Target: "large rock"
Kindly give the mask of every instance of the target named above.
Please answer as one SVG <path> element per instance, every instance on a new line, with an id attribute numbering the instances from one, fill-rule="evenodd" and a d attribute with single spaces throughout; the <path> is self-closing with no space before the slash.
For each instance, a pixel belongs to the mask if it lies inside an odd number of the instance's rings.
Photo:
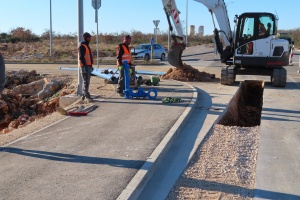
<path id="1" fill-rule="evenodd" d="M 74 92 L 74 90 L 69 90 L 67 86 L 71 79 L 65 78 L 56 77 L 46 78 L 41 78 L 40 76 L 36 76 L 36 71 L 29 72 L 24 70 L 19 71 L 11 71 L 6 74 L 6 76 L 8 79 L 8 85 L 6 91 L 5 89 L 1 95 L 0 93 L 0 130 L 3 133 L 7 133 L 14 129 L 19 128 L 25 126 L 31 122 L 38 118 L 43 117 L 55 111 L 59 104 L 59 98 L 67 94 Z"/>
<path id="2" fill-rule="evenodd" d="M 28 84 L 24 84 L 16 86 L 17 87 L 13 88 L 13 92 L 16 93 L 26 95 L 37 95 L 42 89 L 43 91 L 44 84 L 46 83 L 47 79 L 46 78 L 32 82 Z"/>

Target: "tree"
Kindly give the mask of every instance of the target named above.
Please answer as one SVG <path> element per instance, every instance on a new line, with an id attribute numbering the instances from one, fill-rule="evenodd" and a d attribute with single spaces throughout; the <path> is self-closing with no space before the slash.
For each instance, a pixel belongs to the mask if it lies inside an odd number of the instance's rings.
<path id="1" fill-rule="evenodd" d="M 23 28 L 24 27 L 19 27 L 15 29 L 12 29 L 10 33 L 11 33 L 12 37 L 23 42 L 39 41 L 39 37 L 37 35 L 33 34 L 31 30 Z"/>

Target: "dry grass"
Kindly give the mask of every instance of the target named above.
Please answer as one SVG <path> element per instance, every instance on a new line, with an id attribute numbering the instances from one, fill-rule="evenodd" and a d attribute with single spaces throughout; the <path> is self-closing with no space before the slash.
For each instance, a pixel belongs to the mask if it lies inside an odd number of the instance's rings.
<path id="1" fill-rule="evenodd" d="M 0 50 L 4 56 L 6 61 L 17 62 L 70 62 L 74 63 L 77 62 L 77 37 L 74 35 L 54 35 L 52 47 L 52 59 L 50 59 L 50 40 L 46 33 L 40 37 L 38 42 L 22 42 L 22 41 L 11 43 L 12 42 L 6 43 L 3 37 L 12 37 L 9 35 L 1 32 L 0 37 L 2 42 L 0 45 Z M 134 47 L 139 44 L 144 43 L 149 43 L 152 36 L 152 34 L 144 34 L 139 31 L 131 31 L 130 33 L 112 34 L 99 34 L 99 57 L 101 62 L 103 57 L 115 57 L 117 45 L 123 41 L 123 35 L 130 34 L 132 37 L 132 42 L 131 46 Z M 213 35 L 201 37 L 197 36 L 188 36 L 188 45 L 192 46 L 211 43 Z M 300 29 L 296 29 L 294 30 L 283 30 L 280 32 L 286 32 L 292 39 L 295 43 L 295 48 L 300 48 Z M 167 34 L 162 34 L 157 37 L 157 42 L 163 45 L 167 50 L 168 38 Z M 94 55 L 96 55 L 96 38 L 94 33 L 91 33 L 94 35 L 92 39 L 91 45 Z"/>

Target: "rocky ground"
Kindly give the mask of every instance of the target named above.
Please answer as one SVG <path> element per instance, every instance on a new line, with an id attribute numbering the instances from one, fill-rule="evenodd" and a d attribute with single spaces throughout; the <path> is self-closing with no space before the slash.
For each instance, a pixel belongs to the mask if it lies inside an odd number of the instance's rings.
<path id="1" fill-rule="evenodd" d="M 54 76 L 49 76 L 37 74 L 35 70 L 29 72 L 29 71 L 22 70 L 20 71 L 8 71 L 6 74 L 6 82 L 5 89 L 0 97 L 0 130 L 3 133 L 7 133 L 15 129 L 23 126 L 39 118 L 46 116 L 55 111 L 60 97 L 74 92 L 74 88 L 67 87 L 71 84 L 72 79 L 70 77 Z"/>
<path id="2" fill-rule="evenodd" d="M 19 71 L 8 71 L 6 76 L 7 80 L 6 84 L 6 88 L 0 96 L 0 146 L 45 127 L 60 120 L 65 118 L 65 116 L 56 111 L 59 105 L 59 97 L 69 94 L 74 93 L 77 86 L 77 76 L 55 75 L 44 75 L 38 74 L 34 71 L 29 71 L 21 70 Z M 104 80 L 93 76 L 91 79 L 90 93 L 99 98 L 99 99 L 110 96 L 115 91 L 113 85 L 109 84 L 105 84 Z M 88 106 L 86 102 L 76 102 L 85 106 Z"/>

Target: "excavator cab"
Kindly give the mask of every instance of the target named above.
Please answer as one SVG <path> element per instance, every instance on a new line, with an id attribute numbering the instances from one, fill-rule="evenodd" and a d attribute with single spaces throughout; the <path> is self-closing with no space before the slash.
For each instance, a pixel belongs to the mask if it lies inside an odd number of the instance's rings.
<path id="1" fill-rule="evenodd" d="M 235 49 L 234 56 L 235 64 L 240 64 L 241 66 L 252 67 L 263 66 L 276 67 L 289 66 L 289 44 L 288 40 L 280 39 L 277 35 L 277 20 L 275 15 L 271 13 L 244 13 L 239 16 L 235 40 Z"/>

